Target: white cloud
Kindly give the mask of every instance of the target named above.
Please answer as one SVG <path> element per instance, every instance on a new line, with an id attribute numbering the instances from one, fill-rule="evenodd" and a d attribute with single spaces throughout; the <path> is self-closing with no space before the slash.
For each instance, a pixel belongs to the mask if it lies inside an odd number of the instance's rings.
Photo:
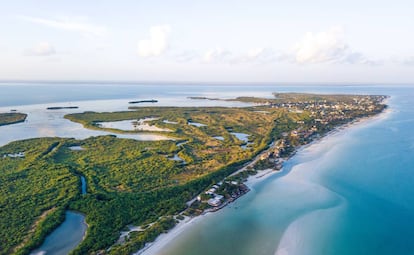
<path id="1" fill-rule="evenodd" d="M 200 51 L 190 50 L 184 51 L 179 54 L 175 55 L 175 60 L 178 62 L 190 62 L 199 59 L 203 63 L 216 63 L 236 65 L 239 64 L 266 64 L 279 61 L 284 61 L 285 59 L 284 55 L 276 54 L 272 49 L 259 47 L 250 49 L 244 53 L 235 53 L 229 50 L 225 49 L 221 47 L 216 47 L 207 50 L 202 53 L 198 52 Z"/>
<path id="2" fill-rule="evenodd" d="M 56 53 L 55 48 L 50 43 L 46 42 L 42 42 L 40 43 L 39 43 L 33 47 L 25 50 L 24 53 L 25 55 L 30 56 L 48 56 L 55 55 Z"/>
<path id="3" fill-rule="evenodd" d="M 414 57 L 412 56 L 410 57 L 408 57 L 403 60 L 403 64 L 409 66 L 414 66 Z"/>
<path id="4" fill-rule="evenodd" d="M 350 46 L 345 41 L 344 30 L 340 27 L 333 27 L 328 30 L 329 31 L 316 33 L 308 32 L 301 41 L 298 42 L 294 47 L 294 61 L 300 64 L 321 63 L 339 63 L 354 64 L 377 65 L 382 64 L 382 61 L 372 60 L 363 54 L 359 52 L 352 50 Z"/>
<path id="5" fill-rule="evenodd" d="M 163 53 L 165 52 L 168 47 L 168 43 L 169 35 L 171 31 L 171 29 L 169 25 L 160 25 L 158 26 L 152 26 L 150 29 L 150 38 L 145 40 L 140 40 L 138 43 L 138 55 L 142 57 L 150 57 L 159 56 Z"/>
<path id="6" fill-rule="evenodd" d="M 170 55 L 176 62 L 183 63 L 193 62 L 198 60 L 204 63 L 237 65 L 240 64 L 270 64 L 279 63 L 302 64 L 318 64 L 322 63 L 335 64 L 380 65 L 385 61 L 369 59 L 366 55 L 354 50 L 346 43 L 344 31 L 341 27 L 332 27 L 326 31 L 317 33 L 309 32 L 298 42 L 293 46 L 293 52 L 288 50 L 277 51 L 271 48 L 260 47 L 252 48 L 244 52 L 235 52 L 221 47 L 217 47 L 202 51 L 189 49 Z M 149 39 L 139 41 L 138 46 L 138 54 L 143 57 L 151 57 L 161 55 L 168 47 L 168 37 L 171 30 L 167 24 L 163 26 L 154 26 L 150 28 L 150 35 Z M 410 62 L 407 59 L 406 64 Z"/>
<path id="7" fill-rule="evenodd" d="M 247 57 L 249 58 L 253 58 L 253 59 L 258 57 L 263 54 L 263 53 L 265 49 L 263 48 L 252 48 L 254 49 L 250 49 L 247 53 Z"/>
<path id="8" fill-rule="evenodd" d="M 264 64 L 283 61 L 284 60 L 284 56 L 276 53 L 274 50 L 267 48 L 253 48 L 253 49 L 248 50 L 246 55 L 241 58 L 241 62 Z"/>
<path id="9" fill-rule="evenodd" d="M 353 52 L 349 51 L 344 57 L 342 61 L 342 63 L 355 64 L 361 64 L 375 66 L 384 64 L 384 61 L 382 60 L 374 60 L 370 59 L 363 54 L 359 52 Z"/>
<path id="10" fill-rule="evenodd" d="M 77 32 L 81 33 L 85 35 L 99 36 L 103 36 L 107 33 L 107 29 L 105 27 L 91 24 L 86 22 L 84 18 L 66 18 L 57 20 L 40 18 L 25 16 L 20 16 L 20 18 L 33 23 L 40 24 L 45 26 L 63 30 Z"/>
<path id="11" fill-rule="evenodd" d="M 186 50 L 174 55 L 174 58 L 177 62 L 182 63 L 187 63 L 199 58 L 200 56 L 200 55 L 197 51 L 193 50 Z"/>
<path id="12" fill-rule="evenodd" d="M 339 27 L 335 27 L 330 29 L 326 32 L 315 33 L 309 32 L 305 35 L 303 39 L 295 45 L 295 56 L 296 62 L 303 64 L 304 63 L 315 63 L 335 61 L 341 60 L 348 50 L 348 47 L 343 40 L 343 29 Z"/>
<path id="13" fill-rule="evenodd" d="M 203 58 L 202 56 L 202 61 L 208 63 L 217 62 L 228 61 L 231 56 L 232 55 L 230 51 L 221 48 L 219 47 L 215 47 L 217 48 L 210 49 L 204 53 Z"/>
<path id="14" fill-rule="evenodd" d="M 265 48 L 259 47 L 248 50 L 244 53 L 235 53 L 229 50 L 224 49 L 219 47 L 216 47 L 205 52 L 202 58 L 202 62 L 209 63 L 225 63 L 233 65 L 244 64 L 267 64 L 271 63 L 284 61 L 286 60 L 284 55 L 278 54 L 270 48 Z"/>

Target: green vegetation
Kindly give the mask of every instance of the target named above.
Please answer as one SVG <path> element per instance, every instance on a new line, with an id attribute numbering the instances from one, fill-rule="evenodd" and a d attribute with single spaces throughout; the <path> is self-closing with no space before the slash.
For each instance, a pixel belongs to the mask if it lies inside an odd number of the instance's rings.
<path id="1" fill-rule="evenodd" d="M 27 116 L 27 114 L 21 113 L 0 113 L 0 126 L 6 125 L 13 124 L 21 122 L 24 122 Z"/>
<path id="2" fill-rule="evenodd" d="M 272 168 L 274 168 L 274 163 L 267 159 L 260 159 L 262 160 L 258 160 L 254 166 L 254 169 L 257 170 L 262 170 Z"/>
<path id="3" fill-rule="evenodd" d="M 59 146 L 64 140 L 53 138 L 42 138 L 15 142 L 0 148 L 0 155 L 11 154 L 18 152 L 25 152 L 24 158 L 16 158 L 4 157 L 0 159 L 1 163 L 0 168 L 0 206 L 1 204 L 0 217 L 0 254 L 9 254 L 13 253 L 22 254 L 26 253 L 33 247 L 40 244 L 45 235 L 58 225 L 62 221 L 63 209 L 68 205 L 69 201 L 78 195 L 78 178 L 71 173 L 70 169 L 66 166 L 58 164 L 54 164 L 52 157 L 52 152 L 48 152 L 52 146 Z"/>
<path id="4" fill-rule="evenodd" d="M 272 139 L 271 133 L 280 131 L 296 125 L 294 120 L 308 117 L 306 113 L 302 114 L 290 113 L 283 109 L 272 109 L 270 114 L 258 114 L 254 108 L 222 108 L 218 107 L 200 108 L 145 107 L 133 111 L 110 113 L 98 113 L 90 112 L 66 115 L 67 119 L 81 123 L 87 128 L 102 129 L 94 124 L 98 122 L 138 119 L 149 117 L 155 117 L 159 119 L 149 122 L 158 127 L 171 129 L 175 138 L 181 141 L 189 141 L 185 144 L 178 147 L 172 144 L 169 150 L 159 154 L 157 161 L 166 169 L 174 163 L 167 160 L 165 156 L 171 156 L 177 153 L 179 157 L 185 160 L 187 164 L 183 166 L 178 166 L 173 170 L 176 174 L 172 180 L 181 183 L 200 177 L 210 172 L 214 172 L 226 165 L 250 158 L 266 147 Z M 240 146 L 246 143 L 233 136 L 232 131 L 249 134 L 250 145 L 245 149 Z M 186 124 L 190 121 L 200 123 L 207 126 L 197 127 Z M 220 136 L 225 137 L 223 142 L 213 137 Z M 163 122 L 163 120 L 176 122 L 179 124 L 171 124 Z M 126 132 L 120 130 L 106 129 L 111 131 Z M 278 124 L 274 125 L 277 118 Z M 155 145 L 147 145 L 152 148 Z M 171 173 L 172 169 L 167 171 Z"/>
<path id="5" fill-rule="evenodd" d="M 83 140 L 56 138 L 42 138 L 13 142 L 0 148 L 0 241 L 0 254 L 26 254 L 34 247 L 39 245 L 47 234 L 62 222 L 65 210 L 74 210 L 84 213 L 89 227 L 84 241 L 71 254 L 130 254 L 175 225 L 176 221 L 173 216 L 186 209 L 186 203 L 208 187 L 233 173 L 268 147 L 272 141 L 283 140 L 284 146 L 279 154 L 289 156 L 296 146 L 310 141 L 313 136 L 322 134 L 336 126 L 362 116 L 371 115 L 384 108 L 376 97 L 368 98 L 360 96 L 338 96 L 336 105 L 328 104 L 321 108 L 310 108 L 301 101 L 293 107 L 263 106 L 244 108 L 200 107 L 132 107 L 133 111 L 106 113 L 87 112 L 67 115 L 67 119 L 83 124 L 86 128 L 101 129 L 96 122 L 128 120 L 157 117 L 149 124 L 172 130 L 161 134 L 171 133 L 175 140 L 155 141 L 139 141 L 108 136 L 93 137 Z M 115 245 L 121 230 L 130 224 L 140 226 L 149 225 L 144 231 L 131 233 L 124 243 Z M 223 195 L 241 192 L 229 184 L 222 187 Z M 85 176 L 87 183 L 87 194 L 81 195 L 80 175 Z M 249 134 L 249 143 L 237 139 L 233 132 Z M 238 180 L 255 171 L 251 170 L 228 179 Z M 187 164 L 169 159 L 176 154 Z M 69 146 L 81 146 L 84 150 L 70 151 Z M 258 161 L 257 168 L 266 168 L 265 161 Z M 198 127 L 187 124 L 191 121 L 206 125 Z M 8 156 L 24 151 L 24 157 Z M 110 131 L 134 133 L 139 131 L 110 130 Z M 222 136 L 224 140 L 217 140 L 214 136 Z M 310 100 L 311 95 L 300 100 Z"/>
<path id="6" fill-rule="evenodd" d="M 108 253 L 112 255 L 125 254 L 130 254 L 134 253 L 145 246 L 146 243 L 154 241 L 160 234 L 165 233 L 170 229 L 174 227 L 177 223 L 175 219 L 171 217 L 162 218 L 154 224 L 149 227 L 144 231 L 137 232 L 133 232 L 129 237 L 126 245 L 114 245 Z"/>

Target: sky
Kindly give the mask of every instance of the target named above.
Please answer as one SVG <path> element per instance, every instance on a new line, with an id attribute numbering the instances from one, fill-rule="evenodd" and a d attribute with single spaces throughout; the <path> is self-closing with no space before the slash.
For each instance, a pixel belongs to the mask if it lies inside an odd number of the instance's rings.
<path id="1" fill-rule="evenodd" d="M 0 0 L 0 80 L 32 80 L 157 81 L 242 82 L 339 82 L 362 83 L 414 83 L 414 0 L 342 0 L 288 0 L 187 0 L 152 1 L 132 0 L 73 0 L 69 1 L 43 0 Z"/>

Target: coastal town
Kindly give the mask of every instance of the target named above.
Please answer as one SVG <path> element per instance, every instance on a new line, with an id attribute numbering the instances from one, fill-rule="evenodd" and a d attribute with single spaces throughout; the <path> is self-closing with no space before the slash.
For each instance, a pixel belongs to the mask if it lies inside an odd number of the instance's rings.
<path id="1" fill-rule="evenodd" d="M 186 204 L 190 207 L 183 214 L 191 216 L 217 211 L 251 190 L 244 183 L 250 175 L 258 175 L 258 171 L 265 170 L 270 170 L 277 171 L 281 170 L 285 161 L 294 154 L 299 146 L 309 143 L 328 132 L 335 126 L 349 122 L 365 116 L 369 113 L 381 112 L 385 107 L 382 103 L 388 96 L 367 96 L 363 97 L 356 97 L 346 102 L 322 100 L 318 101 L 289 101 L 281 103 L 275 103 L 271 101 L 261 102 L 260 105 L 272 108 L 282 108 L 287 109 L 292 112 L 301 113 L 305 111 L 310 113 L 310 121 L 305 122 L 304 120 L 297 121 L 299 127 L 288 132 L 283 132 L 280 139 L 273 141 L 269 148 L 262 152 L 253 160 L 234 173 L 223 180 L 212 185 L 206 190 L 195 198 Z M 197 99 L 218 100 L 202 97 Z M 260 174 L 257 178 L 263 177 Z M 354 113 L 358 113 L 357 117 Z"/>

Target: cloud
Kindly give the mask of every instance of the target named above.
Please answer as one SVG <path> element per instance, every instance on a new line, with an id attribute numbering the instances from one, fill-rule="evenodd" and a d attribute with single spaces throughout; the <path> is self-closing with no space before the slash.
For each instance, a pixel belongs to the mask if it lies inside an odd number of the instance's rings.
<path id="1" fill-rule="evenodd" d="M 344 29 L 339 26 L 329 28 L 327 31 L 314 33 L 310 31 L 289 50 L 279 50 L 277 51 L 272 48 L 268 48 L 260 47 L 252 48 L 244 52 L 236 52 L 220 47 L 211 48 L 203 52 L 199 52 L 192 50 L 188 50 L 174 57 L 177 62 L 190 62 L 196 59 L 200 59 L 204 63 L 221 63 L 233 65 L 244 64 L 268 64 L 279 63 L 302 64 L 318 64 L 322 63 L 329 64 L 342 64 L 377 65 L 383 64 L 383 61 L 371 59 L 364 54 L 354 50 L 346 43 Z"/>
<path id="2" fill-rule="evenodd" d="M 103 36 L 107 33 L 107 29 L 105 27 L 91 24 L 86 22 L 84 18 L 67 18 L 58 20 L 50 19 L 39 18 L 26 16 L 19 16 L 20 18 L 33 23 L 39 24 L 57 29 L 76 32 L 82 33 L 84 35 Z"/>
<path id="3" fill-rule="evenodd" d="M 193 50 L 186 50 L 174 55 L 174 58 L 177 62 L 182 63 L 187 63 L 200 58 L 200 54 L 197 51 Z"/>
<path id="4" fill-rule="evenodd" d="M 294 47 L 294 58 L 295 62 L 301 64 L 324 63 L 338 63 L 355 64 L 378 65 L 382 63 L 382 61 L 370 59 L 362 53 L 352 50 L 350 46 L 345 41 L 344 30 L 340 27 L 331 27 L 328 31 L 316 33 L 308 32 Z"/>
<path id="5" fill-rule="evenodd" d="M 234 65 L 241 64 L 265 64 L 280 61 L 284 61 L 284 55 L 276 54 L 272 49 L 264 48 L 253 48 L 244 53 L 235 53 L 229 50 L 225 49 L 221 47 L 214 47 L 216 48 L 211 48 L 202 52 L 194 50 L 186 50 L 174 55 L 173 54 L 174 60 L 180 63 L 186 63 L 195 61 L 199 61 L 202 63 L 217 63 Z"/>
<path id="6" fill-rule="evenodd" d="M 348 50 L 348 46 L 344 43 L 343 38 L 343 29 L 339 27 L 335 27 L 330 29 L 326 32 L 315 33 L 309 32 L 304 36 L 304 38 L 295 45 L 295 59 L 297 63 L 317 63 L 335 61 L 341 60 Z"/>
<path id="7" fill-rule="evenodd" d="M 375 66 L 384 64 L 384 61 L 382 60 L 374 60 L 367 57 L 363 54 L 359 52 L 348 52 L 344 57 L 342 61 L 342 63 L 355 64 L 361 64 Z"/>
<path id="8" fill-rule="evenodd" d="M 280 51 L 276 51 L 271 48 L 258 47 L 249 49 L 245 53 L 235 52 L 219 47 L 212 48 L 202 53 L 193 53 L 196 51 L 188 51 L 175 57 L 176 62 L 189 62 L 195 59 L 200 59 L 204 63 L 221 63 L 233 65 L 244 64 L 271 64 L 275 63 L 306 64 L 338 64 L 361 65 L 372 65 L 370 66 L 380 65 L 385 62 L 381 60 L 374 60 L 362 53 L 354 50 L 346 43 L 344 30 L 340 27 L 332 27 L 326 31 L 316 33 L 310 32 L 306 33 L 304 37 L 293 46 L 293 51 L 284 50 Z"/>
<path id="9" fill-rule="evenodd" d="M 404 65 L 410 66 L 414 66 L 414 57 L 412 56 L 410 57 L 405 58 L 402 62 Z"/>
<path id="10" fill-rule="evenodd" d="M 244 53 L 235 53 L 229 50 L 220 47 L 216 47 L 208 50 L 203 54 L 202 53 L 201 58 L 202 62 L 207 63 L 224 63 L 233 65 L 244 64 L 267 64 L 271 63 L 285 60 L 285 56 L 277 53 L 271 49 L 259 47 L 248 50 Z"/>
<path id="11" fill-rule="evenodd" d="M 219 47 L 215 47 L 217 48 L 210 49 L 205 52 L 202 57 L 202 61 L 206 63 L 220 62 L 224 62 L 229 61 L 232 55 L 232 54 L 230 51 L 223 49 Z"/>
<path id="12" fill-rule="evenodd" d="M 273 50 L 268 48 L 262 48 L 258 47 L 260 48 L 253 48 L 247 51 L 247 53 L 243 55 L 234 61 L 236 63 L 248 63 L 261 64 L 265 64 L 283 61 L 284 60 L 284 55 L 278 54 Z"/>
<path id="13" fill-rule="evenodd" d="M 56 53 L 55 48 L 50 43 L 46 42 L 41 42 L 34 46 L 34 47 L 26 49 L 23 53 L 27 56 L 48 56 L 55 55 Z"/>
<path id="14" fill-rule="evenodd" d="M 256 58 L 261 55 L 262 55 L 265 49 L 263 48 L 252 48 L 254 49 L 250 49 L 247 53 L 247 57 L 252 58 Z"/>
<path id="15" fill-rule="evenodd" d="M 138 41 L 138 55 L 142 57 L 154 57 L 159 56 L 167 50 L 168 46 L 168 42 L 169 36 L 171 29 L 169 25 L 160 25 L 156 26 L 152 26 L 150 29 L 150 38 L 148 39 Z"/>

